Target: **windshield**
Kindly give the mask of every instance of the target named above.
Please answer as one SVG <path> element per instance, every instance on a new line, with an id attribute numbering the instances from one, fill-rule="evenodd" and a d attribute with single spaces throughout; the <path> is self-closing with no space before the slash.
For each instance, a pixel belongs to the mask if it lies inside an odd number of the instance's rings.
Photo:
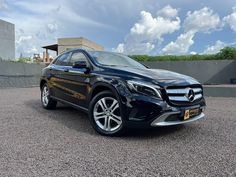
<path id="1" fill-rule="evenodd" d="M 134 60 L 130 58 L 129 57 L 122 54 L 114 53 L 110 52 L 94 51 L 88 51 L 92 58 L 96 60 L 96 62 L 102 65 L 111 66 L 119 66 L 128 67 L 139 68 L 143 69 L 146 68 L 145 66 Z"/>

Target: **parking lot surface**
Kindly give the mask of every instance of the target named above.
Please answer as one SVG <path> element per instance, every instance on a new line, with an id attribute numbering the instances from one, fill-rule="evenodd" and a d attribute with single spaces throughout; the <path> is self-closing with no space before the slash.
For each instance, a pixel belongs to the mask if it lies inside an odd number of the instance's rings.
<path id="1" fill-rule="evenodd" d="M 236 98 L 207 98 L 207 103 L 206 118 L 202 120 L 184 126 L 157 128 L 150 130 L 133 130 L 121 137 L 105 137 L 97 134 L 90 125 L 86 114 L 68 107 L 61 105 L 55 110 L 51 111 L 44 110 L 41 106 L 39 88 L 25 88 L 21 89 L 0 89 L 0 176 L 20 176 L 24 177 L 29 176 L 56 176 L 54 177 L 65 176 L 125 176 L 129 177 L 136 176 L 148 176 L 152 177 L 157 176 L 236 176 Z"/>

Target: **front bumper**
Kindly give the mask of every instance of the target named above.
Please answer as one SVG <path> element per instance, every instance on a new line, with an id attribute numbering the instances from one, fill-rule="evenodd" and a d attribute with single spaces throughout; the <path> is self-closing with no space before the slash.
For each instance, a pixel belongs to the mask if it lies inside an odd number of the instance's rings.
<path id="1" fill-rule="evenodd" d="M 157 99 L 145 96 L 139 95 L 133 95 L 129 97 L 126 96 L 123 100 L 123 108 L 127 122 L 128 127 L 140 128 L 144 128 L 162 126 L 167 126 L 183 124 L 188 123 L 204 118 L 205 114 L 203 113 L 205 109 L 206 105 L 204 97 L 195 104 L 188 105 L 175 107 L 175 106 L 168 104 L 168 102 L 164 100 Z M 195 109 L 197 108 L 199 109 L 199 113 L 197 115 L 193 116 L 186 120 L 184 120 L 184 114 L 185 110 L 190 110 Z"/>
<path id="2" fill-rule="evenodd" d="M 205 114 L 202 112 L 198 115 L 191 118 L 187 120 L 179 120 L 169 121 L 168 118 L 169 117 L 173 115 L 179 116 L 177 115 L 181 113 L 179 112 L 167 112 L 169 113 L 165 113 L 160 116 L 154 120 L 151 124 L 151 126 L 155 127 L 158 126 L 167 126 L 178 125 L 188 123 L 204 118 Z"/>

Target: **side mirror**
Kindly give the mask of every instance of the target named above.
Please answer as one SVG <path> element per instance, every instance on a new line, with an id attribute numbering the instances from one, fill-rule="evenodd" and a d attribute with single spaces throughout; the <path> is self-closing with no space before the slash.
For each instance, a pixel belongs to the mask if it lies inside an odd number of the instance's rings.
<path id="1" fill-rule="evenodd" d="M 79 69 L 86 68 L 87 70 L 88 67 L 86 61 L 78 61 L 73 64 L 73 68 L 78 68 Z"/>

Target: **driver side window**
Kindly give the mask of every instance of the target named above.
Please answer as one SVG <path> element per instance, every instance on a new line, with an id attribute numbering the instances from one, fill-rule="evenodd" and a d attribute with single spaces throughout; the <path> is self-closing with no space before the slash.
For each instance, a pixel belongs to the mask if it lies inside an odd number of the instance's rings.
<path id="1" fill-rule="evenodd" d="M 85 61 L 87 64 L 88 66 L 88 61 L 86 56 L 81 52 L 74 52 L 71 57 L 70 62 L 71 67 L 75 62 L 81 61 Z"/>

